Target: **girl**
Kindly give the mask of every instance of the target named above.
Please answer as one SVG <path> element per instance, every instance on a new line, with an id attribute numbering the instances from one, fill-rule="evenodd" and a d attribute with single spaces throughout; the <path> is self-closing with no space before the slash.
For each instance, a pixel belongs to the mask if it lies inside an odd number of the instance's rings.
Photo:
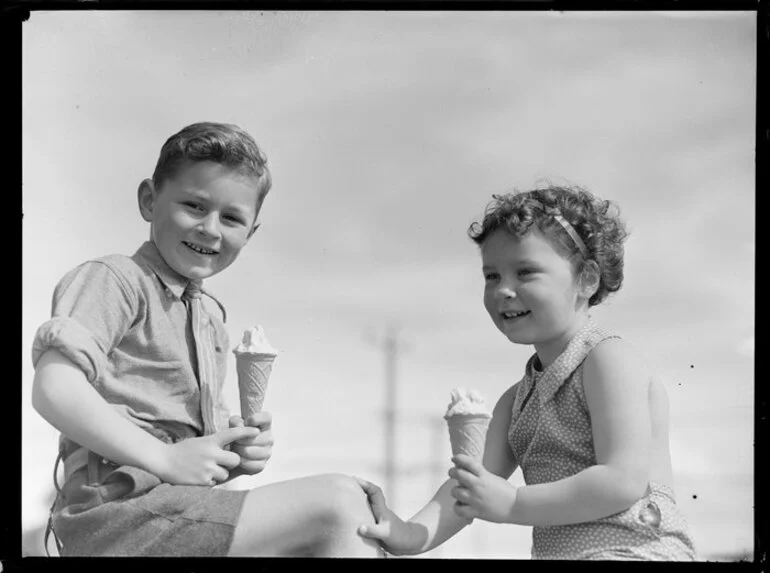
<path id="1" fill-rule="evenodd" d="M 485 284 L 484 305 L 496 327 L 514 344 L 533 344 L 535 352 L 526 365 L 524 377 L 501 396 L 494 409 L 481 464 L 461 455 L 454 456 L 448 479 L 422 510 L 406 523 L 386 507 L 382 490 L 371 483 L 361 482 L 370 499 L 377 523 L 359 527 L 360 535 L 377 540 L 393 554 L 417 554 L 435 548 L 475 519 L 533 526 L 533 559 L 593 559 L 694 560 L 694 547 L 674 497 L 668 439 L 668 405 L 664 387 L 625 341 L 599 328 L 588 311 L 621 287 L 623 276 L 623 243 L 627 234 L 613 204 L 578 188 L 551 187 L 494 197 L 481 222 L 473 223 L 467 233 L 480 247 Z M 520 465 L 527 486 L 515 488 L 507 480 Z"/>

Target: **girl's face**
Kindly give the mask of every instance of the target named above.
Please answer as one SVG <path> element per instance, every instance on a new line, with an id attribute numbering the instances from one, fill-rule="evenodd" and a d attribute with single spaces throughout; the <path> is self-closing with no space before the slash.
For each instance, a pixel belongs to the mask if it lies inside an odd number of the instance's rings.
<path id="1" fill-rule="evenodd" d="M 524 236 L 517 237 L 501 229 L 492 233 L 481 246 L 483 272 L 485 280 L 484 305 L 498 329 L 512 342 L 520 344 L 533 344 L 543 365 L 547 366 L 563 351 L 569 341 L 584 323 L 587 318 L 587 297 L 582 293 L 571 263 L 554 249 L 549 239 L 538 229 L 534 228 Z"/>

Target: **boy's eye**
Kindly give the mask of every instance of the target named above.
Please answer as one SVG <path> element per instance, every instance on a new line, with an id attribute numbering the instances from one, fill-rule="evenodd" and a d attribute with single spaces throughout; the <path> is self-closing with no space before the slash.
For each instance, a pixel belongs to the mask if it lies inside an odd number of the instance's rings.
<path id="1" fill-rule="evenodd" d="M 495 280 L 499 278 L 499 274 L 494 272 L 486 272 L 488 273 L 484 273 L 484 279 L 487 281 Z"/>
<path id="2" fill-rule="evenodd" d="M 528 276 L 533 274 L 536 272 L 532 269 L 522 269 L 518 271 L 519 276 Z"/>
<path id="3" fill-rule="evenodd" d="M 183 204 L 184 206 L 193 210 L 200 210 L 202 209 L 201 205 L 198 204 L 193 202 L 184 202 Z"/>
<path id="4" fill-rule="evenodd" d="M 224 219 L 230 222 L 241 225 L 245 225 L 245 222 L 241 217 L 232 215 L 226 215 L 225 214 Z"/>

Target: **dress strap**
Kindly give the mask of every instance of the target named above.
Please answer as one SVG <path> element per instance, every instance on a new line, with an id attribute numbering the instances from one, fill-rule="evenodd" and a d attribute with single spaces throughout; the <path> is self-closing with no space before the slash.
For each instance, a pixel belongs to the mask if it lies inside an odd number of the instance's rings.
<path id="1" fill-rule="evenodd" d="M 550 400 L 563 384 L 580 365 L 593 348 L 605 339 L 617 337 L 599 328 L 593 320 L 589 318 L 585 325 L 578 331 L 561 354 L 557 357 L 555 361 L 546 368 L 541 379 L 538 384 L 538 392 L 541 405 Z"/>

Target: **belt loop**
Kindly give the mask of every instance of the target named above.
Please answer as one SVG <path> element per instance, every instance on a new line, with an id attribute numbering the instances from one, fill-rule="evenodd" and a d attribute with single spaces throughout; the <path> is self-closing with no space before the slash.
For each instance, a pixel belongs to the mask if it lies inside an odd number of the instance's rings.
<path id="1" fill-rule="evenodd" d="M 100 485 L 100 471 L 99 473 L 100 460 L 99 456 L 95 453 L 89 450 L 87 454 L 88 456 L 88 467 L 87 471 L 88 483 L 90 485 Z"/>
<path id="2" fill-rule="evenodd" d="M 57 473 L 59 464 L 62 459 L 62 452 L 58 452 L 54 468 L 53 477 L 54 485 L 57 493 L 49 510 L 49 514 L 45 530 L 44 539 L 44 546 L 47 556 L 51 557 L 49 549 L 49 538 L 51 534 L 53 534 L 58 554 L 62 557 L 62 552 L 63 546 L 58 537 L 53 527 L 53 514 L 57 503 L 61 494 L 61 490 L 58 482 Z"/>

